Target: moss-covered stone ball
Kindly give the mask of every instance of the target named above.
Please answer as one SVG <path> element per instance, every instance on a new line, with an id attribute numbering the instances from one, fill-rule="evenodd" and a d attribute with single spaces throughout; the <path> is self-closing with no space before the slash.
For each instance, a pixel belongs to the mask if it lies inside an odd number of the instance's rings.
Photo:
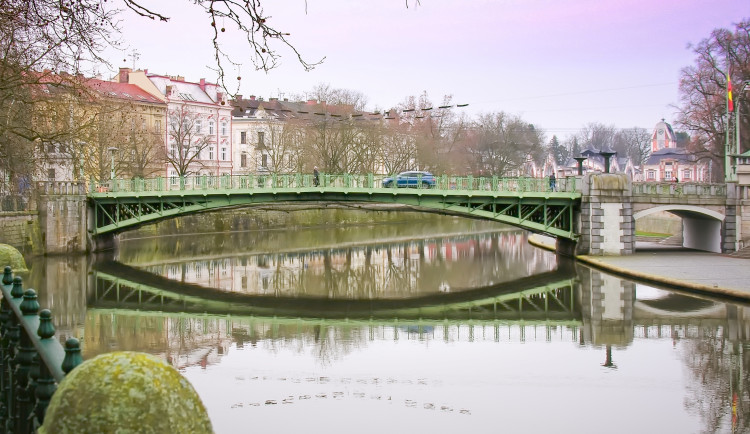
<path id="1" fill-rule="evenodd" d="M 98 356 L 81 364 L 66 376 L 53 396 L 46 412 L 43 426 L 39 432 L 43 434 L 70 433 L 82 434 L 89 433 L 212 433 L 212 427 L 204 406 L 191 384 L 176 370 L 165 362 L 151 355 L 135 352 L 114 352 Z"/>
<path id="2" fill-rule="evenodd" d="M 26 266 L 25 261 L 22 255 L 15 247 L 5 244 L 0 243 L 0 261 L 1 267 L 10 266 L 14 273 L 28 271 Z"/>

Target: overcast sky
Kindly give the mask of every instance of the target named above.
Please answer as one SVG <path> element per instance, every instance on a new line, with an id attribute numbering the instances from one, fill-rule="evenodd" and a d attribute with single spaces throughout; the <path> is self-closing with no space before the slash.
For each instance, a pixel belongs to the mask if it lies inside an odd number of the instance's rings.
<path id="1" fill-rule="evenodd" d="M 681 68 L 694 64 L 695 56 L 687 46 L 708 37 L 714 28 L 733 28 L 733 24 L 750 15 L 750 0 L 420 0 L 410 0 L 408 9 L 405 0 L 267 0 L 263 2 L 272 27 L 292 34 L 289 39 L 310 63 L 325 57 L 323 64 L 306 73 L 289 49 L 280 48 L 282 66 L 267 73 L 255 71 L 250 62 L 235 58 L 244 64 L 239 71 L 229 69 L 227 76 L 242 75 L 240 94 L 264 97 L 288 97 L 310 91 L 320 83 L 364 93 L 370 109 L 387 109 L 425 90 L 436 105 L 447 94 L 470 115 L 502 111 L 514 114 L 552 134 L 564 137 L 595 121 L 620 128 L 643 127 L 650 130 L 662 118 L 673 123 L 678 102 L 678 81 Z M 124 40 L 140 54 L 134 67 L 156 73 L 184 76 L 188 81 L 215 80 L 209 20 L 190 0 L 152 0 L 152 8 L 172 18 L 168 23 L 151 22 L 127 12 L 122 23 Z M 133 60 L 122 52 L 109 56 L 113 66 L 133 66 Z M 238 53 L 237 37 L 227 32 L 226 49 Z"/>

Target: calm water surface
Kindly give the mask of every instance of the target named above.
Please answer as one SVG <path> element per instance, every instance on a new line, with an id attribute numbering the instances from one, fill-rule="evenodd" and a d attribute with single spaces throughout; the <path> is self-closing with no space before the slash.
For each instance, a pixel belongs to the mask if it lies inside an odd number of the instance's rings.
<path id="1" fill-rule="evenodd" d="M 527 232 L 494 224 L 458 219 L 441 219 L 436 223 L 363 225 L 290 231 L 243 232 L 140 238 L 123 241 L 115 258 L 46 258 L 31 263 L 26 283 L 40 292 L 40 304 L 53 310 L 61 339 L 74 335 L 82 340 L 85 359 L 116 350 L 142 350 L 166 359 L 188 378 L 204 401 L 216 432 L 316 432 L 335 433 L 426 432 L 715 433 L 748 432 L 748 377 L 745 366 L 750 366 L 747 307 L 648 287 L 571 264 L 558 264 L 556 256 L 526 244 Z"/>

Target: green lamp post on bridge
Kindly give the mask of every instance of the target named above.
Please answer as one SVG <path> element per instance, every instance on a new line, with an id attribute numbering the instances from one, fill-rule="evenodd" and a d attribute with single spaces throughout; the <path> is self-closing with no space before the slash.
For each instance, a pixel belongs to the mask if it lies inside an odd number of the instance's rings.
<path id="1" fill-rule="evenodd" d="M 110 151 L 111 159 L 111 165 L 110 180 L 114 180 L 115 176 L 115 154 L 119 149 L 116 147 L 110 147 L 109 146 L 108 151 Z"/>

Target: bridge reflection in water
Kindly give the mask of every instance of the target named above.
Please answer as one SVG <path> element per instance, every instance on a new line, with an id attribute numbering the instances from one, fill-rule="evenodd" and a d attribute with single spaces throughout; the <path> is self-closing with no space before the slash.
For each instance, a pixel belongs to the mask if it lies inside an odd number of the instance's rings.
<path id="1" fill-rule="evenodd" d="M 700 425 L 686 431 L 728 432 L 748 429 L 750 378 L 743 368 L 750 363 L 750 311 L 745 306 L 648 288 L 585 268 L 560 267 L 470 289 L 428 295 L 417 289 L 408 299 L 394 299 L 385 291 L 375 291 L 372 299 L 357 300 L 340 293 L 330 299 L 253 291 L 202 288 L 194 284 L 179 282 L 115 262 L 100 262 L 88 274 L 88 290 L 83 298 L 72 290 L 78 286 L 54 280 L 55 270 L 48 269 L 47 289 L 39 292 L 73 329 L 72 334 L 83 338 L 84 358 L 116 350 L 137 350 L 159 355 L 186 372 L 191 381 L 210 378 L 212 366 L 227 373 L 240 390 L 246 405 L 279 403 L 293 392 L 298 405 L 312 385 L 315 392 L 331 392 L 318 376 L 309 388 L 306 368 L 273 371 L 267 380 L 263 378 L 261 358 L 281 352 L 304 353 L 321 364 L 382 354 L 384 344 L 404 348 L 407 343 L 442 351 L 446 346 L 473 353 L 482 347 L 494 365 L 532 353 L 545 365 L 527 382 L 528 369 L 512 369 L 513 381 L 506 380 L 507 372 L 478 370 L 494 386 L 509 388 L 508 396 L 518 396 L 517 382 L 537 392 L 541 401 L 552 389 L 537 384 L 552 381 L 548 373 L 560 372 L 558 367 L 576 372 L 577 385 L 590 393 L 601 393 L 601 386 L 588 387 L 598 381 L 630 381 L 633 370 L 653 371 L 669 365 L 679 377 L 684 369 L 684 389 L 678 383 L 676 401 L 693 403 L 685 412 L 699 415 Z M 475 424 L 484 407 L 463 394 L 456 398 L 430 383 L 427 392 L 441 397 L 458 411 L 473 411 Z M 349 379 L 367 394 L 381 393 L 381 388 L 360 386 L 360 382 L 386 381 L 389 377 L 367 377 L 334 370 L 339 384 Z M 437 356 L 444 353 L 425 351 L 426 355 L 392 369 L 375 370 L 383 376 L 401 372 L 416 363 L 435 362 L 435 367 L 446 367 Z M 247 369 L 260 377 L 252 383 L 235 379 L 233 368 L 242 355 L 255 357 Z M 404 393 L 403 406 L 416 401 L 423 410 L 433 403 L 419 394 L 420 389 L 403 387 L 388 389 L 391 394 Z M 607 400 L 630 410 L 634 404 L 633 396 L 618 387 L 616 393 L 607 395 Z M 664 431 L 687 413 L 677 411 L 664 424 L 652 418 L 652 431 Z M 394 377 L 401 384 L 442 377 L 420 373 Z M 670 365 L 652 355 L 665 346 L 669 348 Z M 576 395 L 576 402 L 594 406 L 593 397 L 585 392 Z M 586 417 L 610 420 L 619 413 L 615 410 Z M 618 376 L 597 377 L 596 370 L 618 369 Z M 60 260 L 67 267 L 86 271 L 86 265 Z M 508 407 L 514 405 L 500 396 L 492 396 Z M 735 422 L 726 419 L 735 405 Z M 165 270 L 169 267 L 151 263 L 148 267 Z M 389 347 L 386 353 L 409 354 Z M 650 398 L 636 395 L 634 400 L 648 402 Z M 219 387 L 198 387 L 199 393 Z M 208 375 L 198 375 L 190 369 L 202 372 L 206 367 Z M 242 417 L 252 417 L 247 406 Z M 592 363 L 586 351 L 596 353 Z M 322 368 L 312 372 L 333 373 Z M 455 350 L 450 357 L 462 358 Z"/>

